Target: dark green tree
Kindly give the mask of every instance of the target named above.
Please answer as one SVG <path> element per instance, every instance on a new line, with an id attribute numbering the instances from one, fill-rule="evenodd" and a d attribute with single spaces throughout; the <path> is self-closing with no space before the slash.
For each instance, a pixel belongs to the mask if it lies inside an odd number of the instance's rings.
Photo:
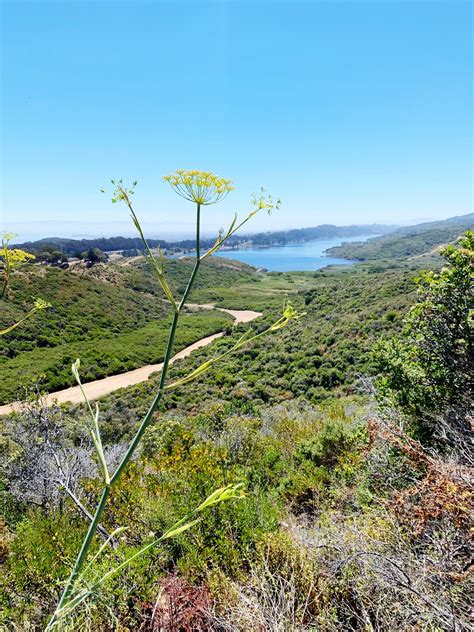
<path id="1" fill-rule="evenodd" d="M 376 357 L 381 374 L 377 382 L 379 396 L 386 402 L 404 412 L 410 420 L 413 434 L 426 444 L 450 444 L 462 440 L 465 444 L 472 426 L 472 405 L 474 365 L 473 345 L 474 269 L 474 233 L 468 230 L 458 241 L 457 246 L 449 245 L 441 252 L 447 264 L 440 272 L 427 271 L 422 273 L 417 282 L 420 299 L 410 310 L 405 319 L 405 325 L 401 336 L 381 344 L 377 350 Z"/>
<path id="2" fill-rule="evenodd" d="M 106 262 L 108 259 L 108 255 L 98 248 L 90 248 L 87 252 L 82 253 L 82 258 L 86 260 L 91 266 L 97 263 Z"/>

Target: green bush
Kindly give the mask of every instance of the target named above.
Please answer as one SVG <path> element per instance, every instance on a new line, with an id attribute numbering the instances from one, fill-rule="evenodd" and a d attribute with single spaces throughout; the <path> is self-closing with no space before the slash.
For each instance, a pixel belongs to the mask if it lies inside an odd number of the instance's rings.
<path id="1" fill-rule="evenodd" d="M 348 426 L 348 424 L 341 421 L 335 421 L 331 420 L 325 423 L 321 431 L 314 437 L 302 443 L 297 449 L 295 453 L 295 460 L 299 464 L 306 460 L 318 467 L 322 466 L 330 468 L 335 466 L 341 457 L 353 447 L 355 440 L 354 429 Z"/>
<path id="2" fill-rule="evenodd" d="M 29 511 L 22 521 L 16 525 L 14 535 L 9 546 L 3 577 L 2 593 L 4 597 L 7 616 L 18 623 L 22 621 L 41 627 L 45 614 L 53 609 L 57 600 L 62 582 L 66 580 L 71 565 L 84 536 L 84 523 L 73 514 L 56 512 L 50 516 L 38 509 Z"/>
<path id="3" fill-rule="evenodd" d="M 458 240 L 458 246 L 451 245 L 440 251 L 447 264 L 440 272 L 426 271 L 416 280 L 420 300 L 410 309 L 404 320 L 404 328 L 401 335 L 378 344 L 375 354 L 379 372 L 377 383 L 380 401 L 399 409 L 410 421 L 411 430 L 416 437 L 427 444 L 446 448 L 470 439 L 473 389 L 472 370 L 474 363 L 474 326 L 473 322 L 474 294 L 474 235 L 470 230 Z"/>

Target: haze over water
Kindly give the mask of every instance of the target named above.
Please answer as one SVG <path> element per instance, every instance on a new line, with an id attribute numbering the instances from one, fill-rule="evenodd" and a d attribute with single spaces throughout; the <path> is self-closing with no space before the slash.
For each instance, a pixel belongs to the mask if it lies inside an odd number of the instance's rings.
<path id="1" fill-rule="evenodd" d="M 220 251 L 215 255 L 240 261 L 256 267 L 261 267 L 271 271 L 310 271 L 320 269 L 329 265 L 353 265 L 353 261 L 325 255 L 325 251 L 332 247 L 340 245 L 344 242 L 364 241 L 376 235 L 313 240 L 304 242 L 292 243 L 281 246 L 274 246 L 266 248 L 254 248 L 256 247 Z"/>

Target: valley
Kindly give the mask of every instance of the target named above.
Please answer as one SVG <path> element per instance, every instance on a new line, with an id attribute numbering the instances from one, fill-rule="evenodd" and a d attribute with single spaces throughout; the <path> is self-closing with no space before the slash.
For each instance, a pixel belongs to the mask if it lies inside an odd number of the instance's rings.
<path id="1" fill-rule="evenodd" d="M 3 305 L 7 323 L 27 316 L 32 296 L 40 296 L 51 305 L 0 339 L 0 418 L 6 459 L 4 500 L 9 538 L 3 608 L 9 621 L 41 627 L 51 611 L 66 570 L 57 546 L 72 560 L 101 489 L 89 432 L 88 409 L 70 367 L 79 356 L 82 385 L 97 419 L 107 467 L 114 469 L 151 409 L 154 413 L 140 448 L 114 492 L 100 528 L 108 533 L 128 523 L 128 534 L 116 540 L 113 551 L 87 569 L 89 583 L 143 545 L 149 552 L 139 557 L 71 617 L 71 626 L 107 627 L 109 614 L 131 630 L 149 624 L 148 606 L 160 588 L 171 602 L 178 598 L 194 626 L 216 631 L 224 624 L 243 632 L 272 624 L 284 598 L 299 610 L 297 630 L 316 620 L 323 630 L 337 630 L 364 604 L 381 629 L 397 629 L 415 618 L 438 621 L 441 629 L 467 621 L 468 585 L 460 578 L 454 594 L 444 572 L 461 574 L 467 557 L 462 552 L 448 561 L 431 544 L 434 533 L 444 547 L 464 547 L 467 535 L 468 472 L 462 424 L 453 443 L 442 443 L 433 419 L 462 419 L 470 400 L 469 371 L 473 335 L 466 328 L 462 345 L 432 350 L 428 361 L 414 354 L 407 323 L 435 300 L 444 301 L 435 283 L 447 283 L 446 297 L 458 296 L 456 327 L 466 327 L 465 318 L 472 296 L 468 245 L 448 251 L 455 276 L 441 265 L 448 253 L 421 232 L 415 237 L 427 256 L 407 254 L 392 260 L 375 258 L 349 266 L 331 266 L 315 271 L 262 271 L 232 259 L 213 257 L 203 262 L 181 318 L 169 364 L 168 382 L 175 385 L 154 410 L 173 311 L 154 270 L 145 256 L 64 268 L 32 263 L 12 275 L 8 298 Z M 210 509 L 186 532 L 164 545 L 153 545 L 153 533 L 164 533 L 207 496 L 240 484 L 246 492 Z M 163 271 L 175 296 L 184 293 L 195 264 L 192 257 L 165 260 Z M 271 330 L 290 301 L 296 315 L 285 327 Z M 418 585 L 418 596 L 401 584 L 394 563 Z M 432 369 L 432 358 L 455 358 L 455 365 Z M 428 341 L 450 346 L 450 337 L 429 334 Z M 452 614 L 438 614 L 447 599 L 455 600 Z M 357 580 L 359 601 L 349 599 L 353 576 Z M 447 471 L 444 458 L 455 459 L 456 465 Z M 100 540 L 92 547 L 93 555 L 101 555 Z M 349 574 L 340 576 L 334 571 L 343 564 Z M 33 584 L 36 601 L 25 599 Z M 421 302 L 434 283 L 433 298 Z M 275 592 L 274 579 L 282 583 L 282 592 Z M 438 326 L 430 315 L 424 327 Z M 431 574 L 421 572 L 429 558 Z M 194 610 L 202 595 L 206 607 Z M 248 607 L 247 595 L 252 593 L 255 605 Z"/>

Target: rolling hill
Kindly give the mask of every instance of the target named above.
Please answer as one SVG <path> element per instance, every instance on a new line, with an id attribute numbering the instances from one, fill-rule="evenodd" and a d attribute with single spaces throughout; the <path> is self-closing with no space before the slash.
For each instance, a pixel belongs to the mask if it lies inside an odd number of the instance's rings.
<path id="1" fill-rule="evenodd" d="M 400 228 L 391 233 L 370 239 L 365 242 L 358 242 L 346 243 L 328 250 L 327 254 L 334 256 L 362 261 L 402 260 L 434 255 L 440 247 L 456 240 L 464 231 L 474 228 L 474 213 L 453 217 L 443 221 L 429 222 L 407 227 Z"/>

